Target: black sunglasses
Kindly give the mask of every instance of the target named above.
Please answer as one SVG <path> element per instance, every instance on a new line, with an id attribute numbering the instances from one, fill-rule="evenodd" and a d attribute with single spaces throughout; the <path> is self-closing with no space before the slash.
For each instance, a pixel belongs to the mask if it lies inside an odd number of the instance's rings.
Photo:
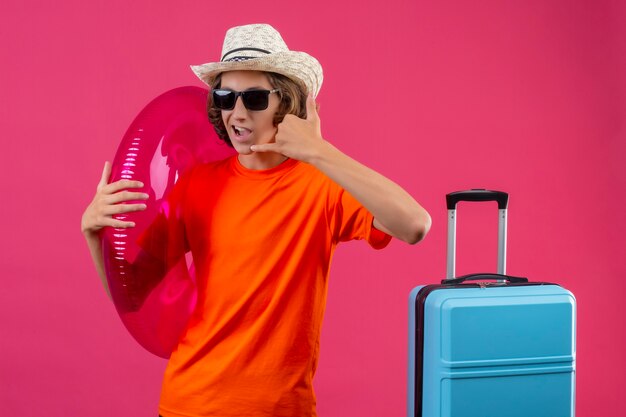
<path id="1" fill-rule="evenodd" d="M 213 105 L 218 109 L 223 110 L 230 110 L 234 109 L 238 97 L 241 96 L 245 108 L 252 111 L 259 111 L 267 109 L 269 102 L 269 95 L 278 92 L 278 89 L 269 90 L 257 89 L 248 90 L 240 92 L 224 89 L 214 89 L 212 92 Z"/>

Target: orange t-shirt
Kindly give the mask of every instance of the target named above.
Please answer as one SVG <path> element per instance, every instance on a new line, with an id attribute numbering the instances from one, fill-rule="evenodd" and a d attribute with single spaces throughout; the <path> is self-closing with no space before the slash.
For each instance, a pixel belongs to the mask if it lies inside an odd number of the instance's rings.
<path id="1" fill-rule="evenodd" d="M 159 411 L 163 417 L 252 416 L 316 416 L 312 382 L 318 359 L 320 330 L 325 307 L 329 268 L 337 242 L 365 238 L 372 247 L 379 249 L 387 245 L 392 237 L 372 227 L 373 216 L 347 192 L 312 166 L 295 160 L 289 160 L 270 170 L 250 170 L 243 167 L 236 156 L 219 162 L 200 165 L 181 178 L 168 197 L 167 219 L 154 224 L 168 225 L 152 231 L 145 249 L 171 263 L 188 250 L 192 251 L 198 284 L 198 304 L 185 333 L 170 359 L 164 375 Z"/>

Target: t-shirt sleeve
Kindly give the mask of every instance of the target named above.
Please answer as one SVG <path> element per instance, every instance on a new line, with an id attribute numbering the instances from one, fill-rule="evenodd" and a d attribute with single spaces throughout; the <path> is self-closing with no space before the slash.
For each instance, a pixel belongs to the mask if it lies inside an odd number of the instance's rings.
<path id="1" fill-rule="evenodd" d="M 381 249 L 387 246 L 391 240 L 391 236 L 377 229 L 373 226 L 374 216 L 351 195 L 347 191 L 340 189 L 338 198 L 335 209 L 333 229 L 337 241 L 344 241 L 364 239 L 375 249 Z"/>
<path id="2" fill-rule="evenodd" d="M 169 269 L 183 256 L 189 251 L 189 247 L 183 215 L 185 196 L 191 177 L 192 170 L 179 178 L 165 199 L 161 201 L 157 214 L 154 220 L 140 236 L 137 243 L 147 253 L 165 263 Z"/>

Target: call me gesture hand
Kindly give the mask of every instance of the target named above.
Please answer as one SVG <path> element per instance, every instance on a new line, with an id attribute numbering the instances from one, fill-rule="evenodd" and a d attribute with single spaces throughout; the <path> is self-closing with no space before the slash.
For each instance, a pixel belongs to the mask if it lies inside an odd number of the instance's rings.
<path id="1" fill-rule="evenodd" d="M 310 94 L 307 100 L 307 117 L 303 120 L 294 115 L 286 115 L 282 123 L 278 125 L 274 143 L 254 145 L 249 148 L 254 152 L 276 152 L 290 158 L 311 164 L 346 190 L 374 215 L 374 227 L 405 242 L 413 244 L 423 239 L 430 227 L 431 221 L 429 214 L 403 189 L 392 181 L 343 153 L 322 137 L 318 109 L 314 99 Z"/>
<path id="2" fill-rule="evenodd" d="M 289 158 L 299 160 L 303 162 L 310 163 L 319 155 L 328 144 L 323 138 L 321 132 L 321 125 L 318 112 L 319 107 L 310 93 L 306 103 L 307 115 L 306 119 L 302 119 L 292 114 L 286 114 L 282 122 L 277 127 L 277 132 L 275 136 L 275 142 L 257 145 L 253 145 L 249 148 L 254 152 L 274 152 L 279 153 Z"/>

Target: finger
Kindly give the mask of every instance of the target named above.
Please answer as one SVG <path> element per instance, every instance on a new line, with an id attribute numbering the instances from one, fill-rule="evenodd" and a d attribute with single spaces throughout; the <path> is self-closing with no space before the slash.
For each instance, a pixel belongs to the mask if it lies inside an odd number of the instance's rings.
<path id="1" fill-rule="evenodd" d="M 115 204 L 128 201 L 139 200 L 145 200 L 149 198 L 149 194 L 138 192 L 122 191 L 114 194 L 110 194 L 103 198 L 103 203 L 108 204 Z"/>
<path id="2" fill-rule="evenodd" d="M 316 121 L 318 118 L 317 108 L 316 104 L 315 99 L 312 94 L 309 94 L 307 98 L 306 109 L 307 107 L 307 115 L 306 120 Z"/>
<path id="3" fill-rule="evenodd" d="M 104 191 L 110 194 L 112 194 L 121 190 L 132 188 L 141 188 L 145 185 L 141 181 L 129 180 L 120 180 L 113 183 L 106 185 Z"/>
<path id="4" fill-rule="evenodd" d="M 135 227 L 136 225 L 134 222 L 124 221 L 123 220 L 111 219 L 111 221 L 106 225 L 115 228 L 124 228 Z"/>
<path id="5" fill-rule="evenodd" d="M 268 144 L 252 145 L 250 148 L 251 151 L 256 152 L 278 152 L 279 146 L 278 144 L 274 143 L 266 143 Z"/>
<path id="6" fill-rule="evenodd" d="M 135 204 L 122 204 L 110 205 L 106 207 L 102 210 L 102 215 L 109 217 L 113 215 L 141 211 L 145 210 L 147 206 L 144 204 L 139 203 Z"/>
<path id="7" fill-rule="evenodd" d="M 107 161 L 106 160 L 104 166 L 100 181 L 98 184 L 98 188 L 101 188 L 107 185 L 111 172 L 111 164 Z"/>

